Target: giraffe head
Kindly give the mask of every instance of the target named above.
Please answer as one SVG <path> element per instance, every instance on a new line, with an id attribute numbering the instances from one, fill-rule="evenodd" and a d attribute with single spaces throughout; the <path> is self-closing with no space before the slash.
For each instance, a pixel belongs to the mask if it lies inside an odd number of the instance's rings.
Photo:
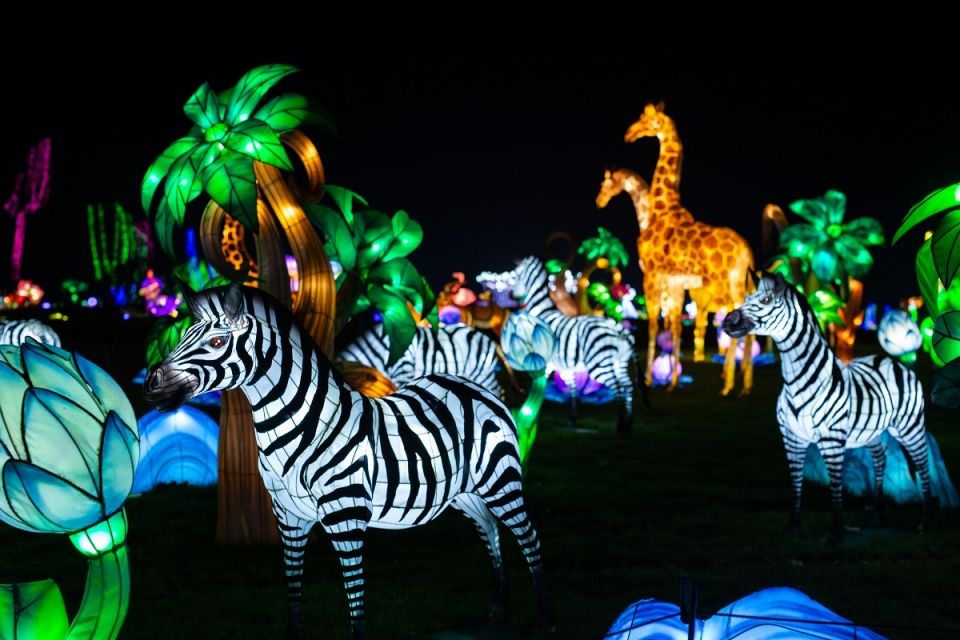
<path id="1" fill-rule="evenodd" d="M 596 204 L 598 208 L 605 208 L 611 199 L 623 192 L 627 192 L 634 201 L 641 231 L 645 230 L 649 224 L 650 213 L 648 196 L 649 186 L 643 178 L 631 170 L 621 168 L 613 171 L 605 170 L 604 177 L 596 198 Z"/>
<path id="2" fill-rule="evenodd" d="M 637 121 L 628 128 L 624 138 L 625 142 L 633 142 L 644 137 L 656 137 L 661 140 L 675 129 L 672 121 L 664 112 L 664 104 L 661 102 L 657 104 L 648 103 Z"/>

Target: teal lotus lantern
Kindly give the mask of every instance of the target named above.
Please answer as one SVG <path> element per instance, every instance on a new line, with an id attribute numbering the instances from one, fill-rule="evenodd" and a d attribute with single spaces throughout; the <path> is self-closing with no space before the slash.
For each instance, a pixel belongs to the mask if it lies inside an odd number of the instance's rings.
<path id="1" fill-rule="evenodd" d="M 69 534 L 72 544 L 89 559 L 90 565 L 83 602 L 65 638 L 113 639 L 118 635 L 127 610 L 129 595 L 129 571 L 126 545 L 127 523 L 123 505 L 131 489 L 139 456 L 139 439 L 134 412 L 121 388 L 107 373 L 81 356 L 30 340 L 21 347 L 0 347 L 0 521 L 30 532 Z M 20 610 L 3 607 L 4 624 L 20 628 Z M 16 638 L 51 638 L 49 627 L 21 631 Z"/>
<path id="2" fill-rule="evenodd" d="M 518 430 L 521 461 L 525 469 L 537 431 L 537 420 L 543 400 L 546 384 L 546 369 L 558 345 L 557 337 L 551 329 L 543 320 L 534 317 L 525 312 L 516 312 L 509 315 L 501 335 L 501 346 L 508 364 L 515 369 L 529 373 L 533 379 L 526 399 L 519 409 L 513 411 Z"/>

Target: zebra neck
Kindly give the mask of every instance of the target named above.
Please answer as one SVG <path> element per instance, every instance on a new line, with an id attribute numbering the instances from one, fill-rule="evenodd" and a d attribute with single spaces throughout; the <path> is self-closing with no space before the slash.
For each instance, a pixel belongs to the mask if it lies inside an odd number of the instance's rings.
<path id="1" fill-rule="evenodd" d="M 546 281 L 537 285 L 528 295 L 528 297 L 524 304 L 523 309 L 528 312 L 531 316 L 537 316 L 543 313 L 557 310 L 549 295 Z"/>
<path id="2" fill-rule="evenodd" d="M 257 442 L 261 453 L 285 458 L 293 456 L 330 429 L 345 397 L 356 393 L 347 385 L 328 359 L 306 334 L 293 324 L 286 333 L 282 328 L 261 324 L 258 328 L 264 334 L 253 338 L 257 345 L 262 345 L 257 354 L 256 372 L 243 388 L 253 411 Z"/>
<path id="3" fill-rule="evenodd" d="M 802 405 L 820 396 L 825 388 L 833 384 L 840 370 L 840 362 L 830 348 L 820 331 L 818 323 L 811 311 L 801 308 L 794 316 L 791 327 L 782 338 L 775 339 L 774 342 L 780 353 L 785 392 L 794 399 L 794 406 Z"/>

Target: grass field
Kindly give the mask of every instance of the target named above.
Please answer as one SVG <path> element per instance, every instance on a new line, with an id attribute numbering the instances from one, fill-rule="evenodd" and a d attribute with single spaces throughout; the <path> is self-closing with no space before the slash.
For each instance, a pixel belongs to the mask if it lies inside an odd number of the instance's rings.
<path id="1" fill-rule="evenodd" d="M 830 502 L 825 488 L 808 486 L 805 495 L 805 538 L 796 542 L 785 537 L 790 487 L 773 409 L 781 381 L 778 368 L 758 369 L 755 393 L 748 399 L 719 398 L 720 366 L 684 364 L 697 383 L 674 393 L 652 392 L 653 409 L 640 408 L 632 435 L 615 435 L 615 407 L 581 407 L 581 432 L 563 431 L 564 408 L 547 404 L 526 482 L 527 499 L 543 540 L 546 572 L 556 597 L 561 638 L 600 638 L 627 604 L 648 596 L 677 603 L 682 574 L 701 581 L 701 618 L 756 589 L 780 585 L 798 588 L 843 616 L 866 625 L 907 625 L 960 628 L 960 513 L 942 510 L 932 531 L 919 535 L 920 505 L 890 506 L 885 529 L 868 528 L 870 514 L 861 499 L 846 498 L 847 525 L 864 529 L 852 533 L 840 548 L 826 546 Z M 212 543 L 216 511 L 216 490 L 169 486 L 127 501 L 133 598 L 121 638 L 283 638 L 286 610 L 279 549 L 223 548 Z M 366 547 L 368 629 L 372 638 L 410 638 L 477 620 L 484 613 L 491 583 L 487 559 L 471 523 L 452 511 L 429 525 L 403 532 L 370 530 Z M 83 587 L 85 562 L 64 537 L 29 535 L 0 525 L 0 582 L 55 577 L 74 611 Z M 308 637 L 349 638 L 347 611 L 335 555 L 321 533 L 308 549 L 305 602 Z M 518 628 L 528 624 L 533 616 L 532 589 L 515 541 L 504 536 L 505 556 L 511 579 L 511 614 Z M 960 429 L 956 415 L 930 407 L 927 421 L 956 480 L 960 478 Z M 89 355 L 127 379 L 132 347 L 117 342 Z M 953 635 L 877 629 L 892 638 L 941 638 Z"/>

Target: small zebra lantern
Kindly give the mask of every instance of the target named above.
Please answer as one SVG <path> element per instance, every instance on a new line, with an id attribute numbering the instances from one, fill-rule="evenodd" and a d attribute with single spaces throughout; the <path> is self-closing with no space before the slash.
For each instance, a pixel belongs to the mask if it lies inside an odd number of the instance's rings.
<path id="1" fill-rule="evenodd" d="M 918 350 L 922 345 L 922 337 L 919 327 L 907 312 L 900 310 L 892 310 L 884 315 L 878 327 L 878 341 L 883 349 L 892 356 L 901 358 Z"/>
<path id="2" fill-rule="evenodd" d="M 415 381 L 384 398 L 370 399 L 351 389 L 288 310 L 263 291 L 233 284 L 186 295 L 195 321 L 169 356 L 150 371 L 145 384 L 145 400 L 162 411 L 175 409 L 194 396 L 218 389 L 240 388 L 251 403 L 262 478 L 271 497 L 282 541 L 289 596 L 289 638 L 303 638 L 302 593 L 303 558 L 309 532 L 318 523 L 329 537 L 340 560 L 355 639 L 365 635 L 363 544 L 367 528 L 403 529 L 429 522 L 450 506 L 472 519 L 489 550 L 496 578 L 496 592 L 489 612 L 494 619 L 504 618 L 507 588 L 506 573 L 499 546 L 498 520 L 516 536 L 531 572 L 537 596 L 538 624 L 553 628 L 553 605 L 543 579 L 539 537 L 525 509 L 516 425 L 501 400 L 475 382 L 438 373 Z"/>

